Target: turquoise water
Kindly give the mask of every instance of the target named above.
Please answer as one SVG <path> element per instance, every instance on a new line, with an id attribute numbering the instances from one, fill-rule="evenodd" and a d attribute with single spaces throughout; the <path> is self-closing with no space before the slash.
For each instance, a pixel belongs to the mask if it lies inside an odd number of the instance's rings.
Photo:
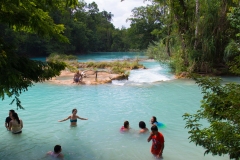
<path id="1" fill-rule="evenodd" d="M 120 60 L 125 60 L 135 58 L 146 58 L 146 57 L 143 52 L 138 53 L 134 52 L 94 52 L 96 53 L 78 55 L 77 57 L 79 62 L 92 61 L 103 61 Z M 40 61 L 46 61 L 46 57 L 40 57 L 36 58 L 32 58 L 32 59 Z"/>
<path id="2" fill-rule="evenodd" d="M 228 156 L 221 157 L 209 155 L 203 156 L 204 149 L 192 143 L 189 143 L 187 130 L 184 129 L 185 123 L 182 116 L 185 112 L 194 113 L 199 107 L 202 96 L 198 87 L 192 80 L 176 80 L 173 75 L 169 73 L 169 69 L 161 66 L 156 62 L 152 61 L 144 61 L 143 64 L 150 69 L 144 70 L 136 70 L 132 71 L 128 81 L 115 81 L 111 84 L 101 85 L 57 85 L 46 83 L 35 84 L 28 92 L 23 93 L 20 97 L 26 110 L 18 110 L 17 112 L 24 123 L 23 133 L 19 135 L 13 135 L 2 126 L 0 132 L 1 136 L 0 151 L 0 159 L 6 160 L 19 159 L 17 160 L 53 159 L 50 157 L 45 157 L 45 153 L 53 149 L 56 144 L 62 145 L 62 152 L 67 160 L 153 160 L 155 159 L 150 152 L 151 143 L 146 142 L 148 135 L 141 135 L 137 134 L 139 121 L 145 121 L 150 130 L 150 120 L 152 116 L 156 116 L 160 122 L 164 123 L 167 127 L 159 130 L 165 135 L 165 147 L 163 155 L 163 160 L 228 160 Z M 70 121 L 60 122 L 57 121 L 70 115 L 73 108 L 78 108 L 78 116 L 90 119 L 86 121 L 78 120 L 78 127 L 70 127 Z M 11 99 L 8 98 L 0 102 L 1 110 L 0 115 L 2 123 L 4 121 L 9 109 L 16 109 L 15 105 L 9 106 Z M 125 120 L 130 121 L 131 132 L 126 134 L 119 133 L 119 130 Z M 110 56 L 109 60 L 113 60 Z M 224 80 L 232 80 L 228 78 Z"/>

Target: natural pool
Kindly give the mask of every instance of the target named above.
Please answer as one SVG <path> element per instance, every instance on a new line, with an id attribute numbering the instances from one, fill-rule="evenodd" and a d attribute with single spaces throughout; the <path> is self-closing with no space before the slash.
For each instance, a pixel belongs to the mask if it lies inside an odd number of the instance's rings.
<path id="1" fill-rule="evenodd" d="M 209 155 L 203 156 L 204 151 L 200 146 L 196 147 L 194 143 L 189 143 L 187 131 L 182 116 L 185 112 L 194 113 L 199 107 L 202 96 L 198 87 L 192 80 L 177 80 L 170 74 L 168 68 L 161 67 L 157 62 L 151 61 L 144 61 L 143 64 L 149 69 L 132 71 L 128 81 L 115 81 L 111 84 L 91 86 L 73 85 L 57 85 L 45 83 L 37 84 L 27 92 L 23 93 L 20 97 L 26 110 L 18 110 L 17 112 L 24 123 L 23 133 L 20 135 L 13 135 L 5 129 L 3 125 L 0 131 L 1 136 L 0 147 L 0 160 L 11 160 L 16 159 L 20 160 L 53 159 L 45 156 L 46 151 L 53 150 L 54 145 L 58 144 L 62 145 L 64 155 L 66 160 L 153 160 L 154 158 L 150 152 L 151 143 L 146 142 L 148 135 L 141 135 L 137 134 L 138 129 L 138 122 L 142 120 L 146 122 L 148 128 L 150 129 L 150 119 L 153 115 L 157 117 L 159 121 L 165 123 L 167 127 L 159 130 L 165 135 L 165 147 L 163 155 L 163 160 L 228 160 L 228 156 L 221 157 Z M 70 127 L 70 121 L 58 122 L 59 119 L 63 119 L 70 115 L 73 108 L 77 108 L 79 117 L 89 118 L 85 121 L 78 120 L 78 127 Z M 1 110 L 0 114 L 1 120 L 3 123 L 10 109 L 16 109 L 15 105 L 9 106 L 11 99 L 6 98 L 4 101 L 0 101 Z M 119 129 L 125 120 L 129 120 L 132 131 L 127 134 L 120 134 Z M 110 60 L 115 58 L 110 56 Z M 229 81 L 229 78 L 224 79 Z"/>

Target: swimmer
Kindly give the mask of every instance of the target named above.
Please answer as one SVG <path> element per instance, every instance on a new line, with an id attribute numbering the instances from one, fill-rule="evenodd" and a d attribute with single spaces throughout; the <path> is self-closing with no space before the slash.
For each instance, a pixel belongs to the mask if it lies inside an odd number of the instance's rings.
<path id="1" fill-rule="evenodd" d="M 65 156 L 61 153 L 62 149 L 60 145 L 56 145 L 54 148 L 54 151 L 51 151 L 47 152 L 47 155 L 50 155 L 55 158 L 62 158 Z"/>
<path id="2" fill-rule="evenodd" d="M 124 123 L 124 127 L 123 125 L 120 129 L 120 131 L 125 132 L 129 131 L 130 130 L 129 123 L 130 122 L 126 121 Z"/>
<path id="3" fill-rule="evenodd" d="M 139 132 L 140 133 L 148 133 L 149 131 L 147 127 L 146 129 L 146 125 L 145 122 L 141 121 L 139 123 L 139 128 L 141 128 Z"/>
<path id="4" fill-rule="evenodd" d="M 62 120 L 58 120 L 58 122 L 62 122 L 67 120 L 70 119 L 71 126 L 76 126 L 77 124 L 77 119 L 85 120 L 89 120 L 86 118 L 82 118 L 77 115 L 77 109 L 73 109 L 72 111 L 72 115 L 71 115 L 66 118 Z"/>
<path id="5" fill-rule="evenodd" d="M 154 125 L 157 126 L 158 124 L 157 119 L 154 115 L 151 119 L 151 123 L 154 127 Z"/>

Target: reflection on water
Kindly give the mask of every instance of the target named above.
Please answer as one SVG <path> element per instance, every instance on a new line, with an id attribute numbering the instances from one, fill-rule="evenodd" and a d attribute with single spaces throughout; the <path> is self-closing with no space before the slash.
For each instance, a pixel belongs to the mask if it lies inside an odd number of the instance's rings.
<path id="1" fill-rule="evenodd" d="M 203 156 L 204 150 L 200 147 L 196 147 L 194 143 L 189 143 L 187 131 L 182 116 L 185 112 L 194 113 L 199 107 L 202 96 L 198 87 L 192 80 L 176 80 L 168 71 L 168 69 L 161 66 L 156 62 L 143 62 L 149 69 L 145 71 L 132 71 L 128 81 L 114 81 L 113 84 L 87 86 L 75 85 L 70 86 L 56 85 L 52 85 L 47 83 L 37 84 L 21 95 L 22 103 L 26 109 L 17 111 L 24 124 L 23 133 L 20 135 L 13 135 L 5 129 L 3 125 L 0 131 L 1 136 L 0 151 L 0 159 L 8 160 L 19 159 L 17 160 L 53 159 L 49 157 L 45 157 L 46 152 L 51 151 L 56 144 L 61 144 L 63 153 L 66 160 L 153 160 L 154 158 L 150 152 L 151 143 L 146 142 L 148 135 L 141 135 L 137 134 L 139 129 L 138 125 L 139 121 L 145 121 L 149 130 L 151 126 L 149 121 L 152 116 L 156 116 L 160 122 L 164 123 L 167 127 L 159 130 L 165 135 L 165 147 L 163 155 L 163 159 L 168 160 L 224 160 L 229 159 L 227 156 L 223 157 L 209 155 Z M 63 119 L 70 115 L 73 108 L 78 108 L 78 116 L 90 119 L 86 121 L 78 120 L 78 127 L 70 127 L 70 121 L 58 122 L 59 119 Z M 0 102 L 1 110 L 0 115 L 2 123 L 8 114 L 8 110 L 15 106 L 8 106 L 12 99 L 6 99 Z M 119 130 L 125 120 L 130 121 L 131 132 L 126 134 L 119 133 Z M 158 82 L 152 82 L 155 77 Z M 160 81 L 161 75 L 164 80 Z"/>

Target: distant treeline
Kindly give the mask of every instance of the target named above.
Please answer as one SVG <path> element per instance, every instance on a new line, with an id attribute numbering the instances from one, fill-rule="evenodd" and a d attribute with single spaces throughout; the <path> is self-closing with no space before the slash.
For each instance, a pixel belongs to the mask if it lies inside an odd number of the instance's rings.
<path id="1" fill-rule="evenodd" d="M 239 67 L 240 56 L 239 34 L 240 36 L 240 12 L 239 1 L 221 1 L 217 0 L 207 1 L 176 1 L 174 0 L 166 1 L 153 0 L 151 5 L 134 8 L 128 19 L 131 23 L 129 28 L 122 27 L 121 29 L 115 28 L 112 21 L 114 15 L 110 12 L 104 11 L 99 11 L 98 6 L 95 2 L 88 4 L 83 1 L 79 2 L 73 7 L 55 7 L 48 11 L 50 17 L 58 26 L 54 29 L 62 31 L 61 27 L 65 28 L 62 38 L 56 37 L 50 35 L 54 31 L 49 31 L 49 35 L 38 36 L 48 30 L 45 26 L 41 24 L 41 32 L 33 34 L 31 28 L 28 33 L 26 27 L 23 33 L 19 28 L 16 32 L 14 26 L 8 25 L 4 22 L 0 23 L 0 36 L 2 40 L 12 48 L 20 55 L 26 55 L 31 57 L 38 56 L 49 56 L 51 53 L 78 54 L 93 52 L 143 51 L 144 49 L 150 57 L 167 62 L 175 73 L 189 72 L 222 74 Z M 33 26 L 39 26 L 37 20 L 31 22 Z M 23 19 L 22 23 L 24 23 L 24 16 L 20 19 Z M 128 1 L 123 2 L 127 5 Z M 2 19 L 6 20 L 4 16 Z"/>
<path id="2" fill-rule="evenodd" d="M 82 1 L 83 2 L 78 2 L 78 5 L 74 7 L 67 7 L 63 10 L 58 8 L 52 10 L 49 14 L 52 18 L 56 24 L 63 24 L 65 28 L 63 35 L 68 38 L 68 42 L 60 42 L 57 38 L 51 37 L 39 37 L 37 34 L 23 32 L 15 32 L 13 27 L 9 28 L 9 26 L 5 24 L 0 24 L 0 35 L 6 43 L 11 45 L 11 47 L 15 47 L 17 52 L 22 55 L 27 55 L 31 57 L 38 56 L 46 56 L 52 53 L 79 54 L 89 52 L 128 51 L 133 51 L 142 50 L 146 49 L 150 42 L 157 40 L 156 36 L 152 36 L 150 32 L 152 31 L 153 27 L 157 28 L 157 25 L 151 26 L 150 24 L 151 29 L 146 30 L 146 25 L 142 23 L 138 28 L 134 27 L 133 21 L 131 29 L 127 29 L 123 27 L 121 29 L 115 28 L 112 23 L 112 19 L 114 15 L 110 12 L 104 11 L 99 12 L 98 6 L 95 2 L 88 4 Z"/>

